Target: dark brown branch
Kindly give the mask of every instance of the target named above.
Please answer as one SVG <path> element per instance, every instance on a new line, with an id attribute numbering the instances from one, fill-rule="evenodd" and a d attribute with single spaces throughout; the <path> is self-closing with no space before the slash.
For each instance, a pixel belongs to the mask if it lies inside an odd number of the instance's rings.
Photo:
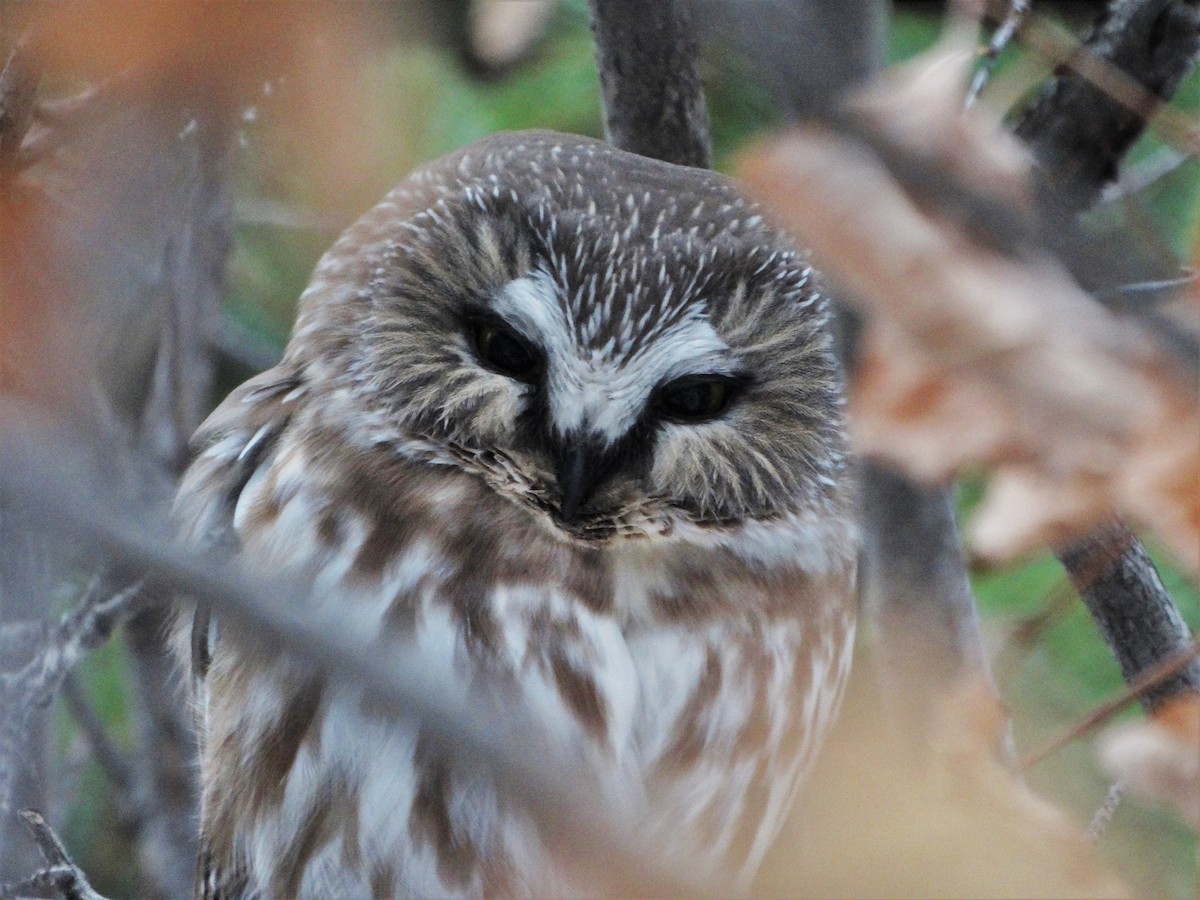
<path id="1" fill-rule="evenodd" d="M 1192 644 L 1191 632 L 1168 594 L 1154 565 L 1141 542 L 1122 525 L 1114 524 L 1107 528 L 1099 529 L 1060 554 L 1060 559 L 1114 654 L 1126 681 L 1132 684 L 1142 675 L 1177 655 Z M 1190 664 L 1141 693 L 1139 698 L 1152 711 L 1179 693 L 1200 691 L 1200 659 L 1193 659 Z"/>
<path id="2" fill-rule="evenodd" d="M 1068 68 L 1051 81 L 1018 122 L 1015 133 L 1029 145 L 1037 162 L 1040 179 L 1051 189 L 1041 194 L 1049 219 L 1061 221 L 1087 209 L 1116 178 L 1121 160 L 1146 127 L 1147 118 L 1171 96 L 1200 56 L 1200 4 L 1192 0 L 1113 0 L 1082 43 L 1079 53 L 1122 72 L 1157 100 L 1142 109 L 1108 94 L 1076 68 Z M 1192 637 L 1141 542 L 1122 525 L 1113 524 L 1063 550 L 1059 556 L 1130 683 L 1149 668 L 1188 647 Z M 1178 675 L 1146 693 L 1142 701 L 1151 709 L 1180 691 L 1200 689 L 1200 661 L 1195 661 Z"/>
<path id="3" fill-rule="evenodd" d="M 689 7 L 680 0 L 589 0 L 600 80 L 604 101 L 606 130 L 609 141 L 624 150 L 673 163 L 706 168 L 713 164 L 707 111 L 697 68 L 697 46 Z"/>
<path id="4" fill-rule="evenodd" d="M 1048 83 L 1016 126 L 1016 134 L 1029 144 L 1055 202 L 1063 211 L 1079 212 L 1091 205 L 1105 186 L 1116 178 L 1121 159 L 1145 129 L 1146 119 L 1156 111 L 1155 107 L 1134 109 L 1100 89 L 1077 70 L 1068 68 Z M 1194 0 L 1113 0 L 1083 42 L 1080 54 L 1088 54 L 1121 70 L 1161 102 L 1168 100 L 1194 64 L 1200 51 L 1200 5 Z"/>

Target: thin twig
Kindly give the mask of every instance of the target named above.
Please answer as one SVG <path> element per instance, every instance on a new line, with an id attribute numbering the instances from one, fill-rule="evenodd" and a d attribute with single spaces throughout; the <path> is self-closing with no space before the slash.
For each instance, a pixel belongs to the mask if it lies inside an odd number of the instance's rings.
<path id="1" fill-rule="evenodd" d="M 981 63 L 973 78 L 965 100 L 965 106 L 969 108 L 974 105 L 980 94 L 992 77 L 999 56 L 1007 47 L 1024 22 L 1030 10 L 1030 0 L 1010 0 L 1008 12 L 1004 19 L 993 33 L 984 51 Z"/>
<path id="2" fill-rule="evenodd" d="M 1195 158 L 1194 154 L 1183 152 L 1173 147 L 1164 145 L 1159 147 L 1147 157 L 1134 165 L 1127 166 L 1116 181 L 1103 188 L 1099 203 L 1104 204 L 1111 204 L 1139 194 L 1179 169 L 1183 164 Z"/>
<path id="3" fill-rule="evenodd" d="M 1109 721 L 1116 715 L 1139 700 L 1143 695 L 1182 672 L 1200 655 L 1200 641 L 1196 641 L 1192 646 L 1168 659 L 1136 679 L 1122 694 L 1100 707 L 1080 722 L 1036 751 L 1027 755 L 1022 759 L 1021 768 L 1027 771 L 1073 741 L 1088 734 Z"/>
<path id="4" fill-rule="evenodd" d="M 1124 785 L 1120 782 L 1114 782 L 1110 786 L 1102 803 L 1094 813 L 1087 830 L 1086 835 L 1089 841 L 1096 843 L 1103 837 L 1118 809 L 1124 794 Z"/>
<path id="5" fill-rule="evenodd" d="M 29 693 L 33 705 L 44 706 L 50 701 L 67 673 L 72 669 L 86 651 L 93 649 L 107 640 L 116 626 L 136 611 L 143 581 L 139 581 L 102 600 L 104 581 L 98 576 L 92 579 L 73 608 L 63 615 L 58 625 L 51 631 L 48 642 L 35 659 L 18 672 L 0 674 L 0 690 L 10 691 L 17 687 Z"/>
<path id="6" fill-rule="evenodd" d="M 122 797 L 128 797 L 135 793 L 133 772 L 120 750 L 115 744 L 84 694 L 76 676 L 72 672 L 64 680 L 61 691 L 62 699 L 75 722 L 91 749 L 96 762 Z"/>
<path id="7" fill-rule="evenodd" d="M 35 710 L 47 706 L 67 674 L 76 664 L 85 652 L 103 643 L 119 623 L 133 614 L 143 603 L 141 581 L 102 600 L 103 580 L 97 577 L 91 581 L 74 607 L 64 614 L 57 626 L 50 630 L 45 643 L 28 664 L 18 671 L 0 674 L 0 813 L 10 808 L 12 787 L 17 769 L 17 757 L 29 718 Z"/>
<path id="8" fill-rule="evenodd" d="M 45 872 L 48 882 L 53 884 L 65 900 L 106 900 L 93 889 L 85 875 L 71 859 L 63 843 L 46 822 L 42 814 L 35 810 L 27 809 L 20 812 L 27 824 L 49 868 Z"/>
<path id="9" fill-rule="evenodd" d="M 1194 284 L 1200 277 L 1200 271 L 1186 270 L 1184 274 L 1176 278 L 1152 280 L 1120 285 L 1094 292 L 1094 296 L 1108 308 L 1121 308 L 1122 304 L 1134 299 L 1143 304 L 1172 298 L 1182 289 Z"/>

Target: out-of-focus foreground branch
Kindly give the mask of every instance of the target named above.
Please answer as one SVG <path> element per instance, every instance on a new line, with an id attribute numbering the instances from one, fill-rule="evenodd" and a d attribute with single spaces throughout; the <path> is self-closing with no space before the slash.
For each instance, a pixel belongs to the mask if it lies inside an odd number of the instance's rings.
<path id="1" fill-rule="evenodd" d="M 355 691 L 380 715 L 420 719 L 423 732 L 447 753 L 495 771 L 531 808 L 550 842 L 569 860 L 620 896 L 660 895 L 722 896 L 728 886 L 693 881 L 681 861 L 660 858 L 632 833 L 617 811 L 606 808 L 599 790 L 584 774 L 568 766 L 568 757 L 532 720 L 480 703 L 460 686 L 438 679 L 439 668 L 415 649 L 401 658 L 382 656 L 373 649 L 374 636 L 303 602 L 305 587 L 230 567 L 227 558 L 209 556 L 171 542 L 168 511 L 162 503 L 95 478 L 96 447 L 75 442 L 78 426 L 65 430 L 62 422 L 47 423 L 27 408 L 0 403 L 0 450 L 9 464 L 0 473 L 0 503 L 35 507 L 34 527 L 73 539 L 82 547 L 121 568 L 148 573 L 145 591 L 152 597 L 186 596 L 208 604 L 233 633 L 290 654 L 296 661 Z M 47 446 L 57 447 L 53 458 L 46 456 Z M 17 421 L 24 423 L 20 434 L 10 424 Z"/>
<path id="2" fill-rule="evenodd" d="M 966 562 L 954 515 L 953 485 L 920 483 L 887 459 L 864 457 L 858 461 L 863 542 L 859 575 L 864 620 L 884 714 L 901 746 L 915 758 L 925 756 L 941 703 L 964 679 L 990 686 L 992 681 Z M 757 5 L 755 17 L 737 16 L 726 3 L 724 11 L 706 10 L 705 21 L 724 24 L 723 19 L 737 19 L 728 31 L 748 65 L 775 94 L 779 108 L 789 120 L 829 119 L 845 121 L 841 111 L 845 99 L 882 69 L 887 12 L 885 4 L 868 2 L 849 5 L 830 0 L 805 3 L 768 2 Z M 833 290 L 844 361 L 851 379 L 858 364 L 862 311 L 853 307 L 848 294 L 854 287 L 834 276 Z"/>
<path id="3" fill-rule="evenodd" d="M 1009 465 L 1016 480 L 1000 482 L 1011 500 L 1019 489 L 1023 517 L 987 507 L 976 529 L 977 544 L 988 555 L 1009 556 L 1068 538 L 1116 507 L 1151 525 L 1192 570 L 1198 567 L 1196 498 L 1189 464 L 1195 457 L 1193 373 L 1133 321 L 1118 319 L 1087 297 L 1057 260 L 1029 244 L 1014 254 L 962 233 L 957 219 L 936 209 L 937 191 L 913 191 L 858 140 L 813 125 L 749 158 L 745 175 L 812 247 L 827 269 L 873 317 L 854 386 L 855 430 L 864 450 L 896 460 L 925 480 L 941 479 L 978 464 Z M 1022 154 L 997 131 L 959 119 L 955 85 L 938 85 L 915 72 L 868 101 L 871 116 L 888 116 L 910 136 L 921 131 L 925 160 L 941 159 L 946 179 L 969 179 L 982 196 L 1030 197 Z"/>
<path id="4" fill-rule="evenodd" d="M 169 497 L 191 433 L 211 406 L 218 313 L 231 237 L 231 154 L 245 99 L 259 94 L 264 78 L 286 72 L 293 77 L 290 104 L 300 105 L 314 92 L 314 56 L 295 52 L 316 32 L 338 37 L 314 9 L 270 25 L 244 10 L 190 3 L 130 6 L 114 17 L 97 5 L 50 7 L 0 5 L 0 40 L 25 34 L 4 67 L 0 104 L 0 392 L 58 412 L 103 437 L 94 443 L 102 478 L 131 478 L 139 493 Z M 181 703 L 164 643 L 166 620 L 162 606 L 151 606 L 132 618 L 125 629 L 129 703 L 135 731 L 127 765 L 105 769 L 127 775 L 119 805 L 126 810 L 138 863 L 117 874 L 136 882 L 139 893 L 174 898 L 192 893 L 195 867 L 194 745 L 186 705 Z M 52 616 L 54 597 L 98 567 L 116 588 L 142 575 L 97 559 L 67 540 L 32 528 L 30 506 L 0 500 L 0 613 L 26 627 Z M 44 703 L 25 717 L 21 690 L 0 710 L 6 725 L 31 720 L 30 727 L 13 736 L 16 786 L 0 825 L 0 878 L 14 879 L 32 868 L 11 809 L 17 804 L 44 807 L 63 797 L 29 796 L 26 786 L 69 784 L 71 780 L 41 769 L 58 761 L 37 744 L 46 733 Z M 8 672 L 56 645 L 36 642 L 21 648 L 23 656 L 1 661 Z M 90 721 L 95 745 L 113 751 L 98 721 Z M 90 86 L 73 97 L 48 96 L 65 84 Z M 132 451 L 140 462 L 134 474 L 115 462 Z M 39 94 L 37 75 L 44 70 L 50 88 Z M 326 90 L 339 82 L 321 71 Z"/>
<path id="5" fill-rule="evenodd" d="M 962 472 L 987 468 L 994 474 L 973 531 L 977 550 L 996 558 L 1108 536 L 1084 564 L 1067 554 L 1077 585 L 1094 608 L 1130 680 L 1190 644 L 1190 635 L 1140 547 L 1107 524 L 1114 511 L 1151 528 L 1194 574 L 1200 569 L 1200 500 L 1195 463 L 1200 453 L 1194 364 L 1134 318 L 1118 318 L 1082 290 L 1069 269 L 1041 241 L 1028 157 L 1017 144 L 988 122 L 961 116 L 961 91 L 952 60 L 965 58 L 961 47 L 952 45 L 869 91 L 836 126 L 808 125 L 748 156 L 741 171 L 753 188 L 813 250 L 817 260 L 867 316 L 852 392 L 852 420 L 858 449 L 893 461 L 927 482 L 942 482 Z M 1149 705 L 1196 687 L 1200 669 L 1193 663 L 1145 693 Z"/>

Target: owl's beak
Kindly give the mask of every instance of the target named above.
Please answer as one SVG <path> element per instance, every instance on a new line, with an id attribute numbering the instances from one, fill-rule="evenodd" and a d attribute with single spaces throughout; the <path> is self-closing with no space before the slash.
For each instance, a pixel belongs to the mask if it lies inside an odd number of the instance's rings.
<path id="1" fill-rule="evenodd" d="M 595 489 L 610 469 L 611 455 L 603 445 L 578 437 L 572 437 L 563 442 L 557 461 L 557 479 L 561 494 L 560 510 L 563 520 L 568 523 L 577 522 L 580 510 L 594 494 Z"/>

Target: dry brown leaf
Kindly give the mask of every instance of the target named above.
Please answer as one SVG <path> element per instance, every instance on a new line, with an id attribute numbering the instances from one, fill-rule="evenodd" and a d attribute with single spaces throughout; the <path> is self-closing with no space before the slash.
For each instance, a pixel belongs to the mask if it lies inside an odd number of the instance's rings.
<path id="1" fill-rule="evenodd" d="M 805 126 L 771 139 L 744 156 L 738 170 L 748 185 L 813 254 L 818 265 L 868 315 L 860 365 L 851 387 L 852 435 L 860 452 L 890 459 L 924 481 L 943 481 L 966 469 L 989 467 L 997 474 L 972 533 L 980 555 L 1002 559 L 1074 536 L 1114 511 L 1152 527 L 1194 573 L 1200 570 L 1200 407 L 1192 380 L 1134 323 L 1109 314 L 1082 291 L 1061 263 L 1031 248 L 1016 254 L 1001 253 L 977 240 L 940 202 L 935 185 L 906 190 L 866 146 L 821 126 Z M 946 102 L 946 88 L 926 65 L 876 85 L 861 104 L 877 127 L 918 159 L 964 182 L 982 196 L 1028 198 L 1027 162 L 1021 147 L 995 124 L 964 113 Z M 891 121 L 917 115 L 921 128 Z"/>
<path id="2" fill-rule="evenodd" d="M 996 748 L 1003 743 L 1008 715 L 986 686 L 969 684 L 943 702 L 928 749 L 917 759 L 909 758 L 885 726 L 880 712 L 867 697 L 861 673 L 818 771 L 752 890 L 755 896 L 798 897 L 987 897 L 1002 896 L 1057 897 L 1130 897 L 1129 889 L 1107 871 L 1082 831 L 1059 810 L 1032 792 L 1001 760 Z"/>

